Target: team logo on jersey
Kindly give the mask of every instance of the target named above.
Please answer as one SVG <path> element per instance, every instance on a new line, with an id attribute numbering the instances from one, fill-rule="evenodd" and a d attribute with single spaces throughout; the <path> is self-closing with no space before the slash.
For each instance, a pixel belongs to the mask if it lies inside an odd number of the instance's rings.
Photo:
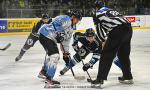
<path id="1" fill-rule="evenodd" d="M 28 39 L 27 42 L 28 45 L 33 45 L 33 40 L 32 39 Z"/>
<path id="2" fill-rule="evenodd" d="M 86 50 L 84 49 L 80 49 L 78 53 L 79 53 L 80 56 L 84 56 L 86 54 Z"/>

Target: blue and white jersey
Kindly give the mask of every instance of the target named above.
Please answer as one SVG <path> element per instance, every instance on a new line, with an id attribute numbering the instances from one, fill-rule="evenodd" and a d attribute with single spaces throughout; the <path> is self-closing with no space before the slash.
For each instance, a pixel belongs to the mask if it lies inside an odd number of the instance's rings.
<path id="1" fill-rule="evenodd" d="M 39 33 L 52 40 L 56 41 L 55 36 L 56 38 L 57 33 L 63 33 L 64 35 L 65 40 L 70 39 L 72 35 L 73 31 L 71 17 L 70 17 L 66 15 L 61 15 L 56 17 L 55 17 L 53 21 L 49 24 L 45 24 L 40 28 Z"/>
<path id="2" fill-rule="evenodd" d="M 64 41 L 62 43 L 66 52 L 69 52 L 69 46 L 70 40 L 72 36 L 73 31 L 71 17 L 66 15 L 62 15 L 55 17 L 53 21 L 49 24 L 44 24 L 39 30 L 39 34 L 41 34 L 48 38 L 52 40 L 56 43 L 57 43 L 56 37 L 57 35 L 57 33 L 62 33 L 63 37 L 64 37 Z"/>

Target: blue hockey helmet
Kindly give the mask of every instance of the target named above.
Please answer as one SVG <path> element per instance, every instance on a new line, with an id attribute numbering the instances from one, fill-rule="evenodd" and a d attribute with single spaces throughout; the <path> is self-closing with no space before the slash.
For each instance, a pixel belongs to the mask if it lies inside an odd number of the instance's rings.
<path id="1" fill-rule="evenodd" d="M 97 0 L 95 2 L 95 7 L 96 7 L 100 8 L 105 6 L 105 3 L 101 1 Z"/>

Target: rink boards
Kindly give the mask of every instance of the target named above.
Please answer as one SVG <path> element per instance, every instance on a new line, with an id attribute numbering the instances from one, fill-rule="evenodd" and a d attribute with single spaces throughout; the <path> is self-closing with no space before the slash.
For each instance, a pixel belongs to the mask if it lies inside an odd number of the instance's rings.
<path id="1" fill-rule="evenodd" d="M 39 18 L 20 18 L 18 19 L 0 19 L 0 36 L 6 36 L 21 35 L 28 35 L 29 33 L 32 29 L 35 24 L 36 26 L 36 23 L 41 19 Z M 129 21 L 131 22 L 133 29 L 134 30 L 150 30 L 150 15 L 138 15 L 134 16 L 126 16 Z M 76 30 L 73 31 L 78 32 L 84 32 L 85 30 L 85 29 L 89 28 L 93 28 L 95 30 L 94 22 L 93 21 L 92 17 L 83 17 L 83 18 L 76 26 Z"/>

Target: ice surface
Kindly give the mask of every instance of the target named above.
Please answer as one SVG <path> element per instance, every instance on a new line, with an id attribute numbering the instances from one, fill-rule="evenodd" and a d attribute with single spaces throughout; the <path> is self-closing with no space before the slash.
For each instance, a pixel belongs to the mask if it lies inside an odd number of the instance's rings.
<path id="1" fill-rule="evenodd" d="M 0 90 L 46 90 L 42 87 L 44 87 L 44 83 L 42 79 L 37 78 L 37 76 L 43 64 L 45 53 L 42 47 L 39 42 L 36 43 L 34 47 L 29 50 L 24 56 L 21 61 L 17 62 L 16 64 L 15 59 L 15 58 L 18 54 L 25 41 L 27 37 L 28 36 L 8 36 L 4 37 L 0 37 L 0 43 L 6 43 L 10 42 L 12 45 L 8 50 L 4 51 L 0 51 Z M 132 50 L 131 54 L 132 68 L 134 79 L 135 84 L 131 85 L 125 85 L 121 84 L 117 81 L 117 77 L 121 75 L 121 71 L 114 65 L 113 65 L 109 74 L 108 79 L 103 86 L 105 90 L 149 90 L 150 88 L 150 31 L 134 31 L 134 33 L 132 41 Z M 63 76 L 59 76 L 59 71 L 63 68 L 64 64 L 64 62 L 62 59 L 62 55 L 61 53 L 61 57 L 56 74 L 55 79 L 61 82 L 62 88 L 63 89 L 69 89 L 80 90 L 84 88 L 88 90 L 96 90 L 91 88 L 90 89 L 90 84 L 85 81 L 87 80 L 79 81 L 75 80 L 72 76 L 70 71 L 65 74 L 67 75 Z M 74 68 L 75 74 L 80 76 L 85 76 L 87 77 L 86 73 L 82 71 L 82 64 L 80 63 Z M 97 73 L 98 63 L 93 67 L 93 69 L 89 71 L 93 79 L 96 77 Z M 89 55 L 84 62 L 88 62 L 88 59 L 89 61 L 91 55 Z M 73 49 L 70 49 L 72 55 L 74 53 Z"/>

